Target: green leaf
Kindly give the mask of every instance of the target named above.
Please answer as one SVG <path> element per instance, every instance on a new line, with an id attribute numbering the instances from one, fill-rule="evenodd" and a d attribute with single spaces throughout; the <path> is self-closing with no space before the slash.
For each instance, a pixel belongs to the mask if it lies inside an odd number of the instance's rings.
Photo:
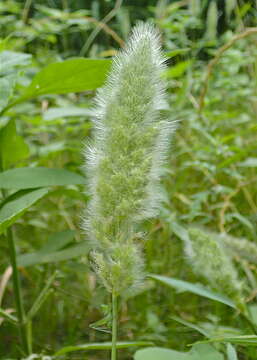
<path id="1" fill-rule="evenodd" d="M 55 107 L 51 108 L 44 112 L 43 116 L 44 120 L 49 121 L 59 118 L 68 117 L 81 116 L 85 116 L 87 117 L 92 115 L 92 110 L 87 108 L 78 107 L 72 106 L 68 106 L 70 107 L 59 107 L 61 108 Z"/>
<path id="2" fill-rule="evenodd" d="M 257 335 L 242 335 L 238 336 L 227 336 L 214 338 L 207 340 L 196 342 L 195 344 L 215 343 L 216 342 L 220 343 L 220 342 L 224 343 L 228 343 L 237 344 L 243 346 L 257 346 Z"/>
<path id="3" fill-rule="evenodd" d="M 51 235 L 48 240 L 46 244 L 39 250 L 41 254 L 44 254 L 53 252 L 59 250 L 63 248 L 73 240 L 75 232 L 74 230 L 64 230 L 66 231 L 57 232 Z"/>
<path id="4" fill-rule="evenodd" d="M 25 167 L 23 168 L 19 168 L 8 170 L 0 174 L 0 188 L 11 189 L 26 189 L 39 187 L 58 186 L 82 184 L 86 183 L 84 177 L 76 173 L 74 173 L 64 169 L 55 169 L 39 167 L 33 168 Z"/>
<path id="5" fill-rule="evenodd" d="M 150 277 L 162 283 L 178 290 L 184 291 L 188 291 L 190 292 L 201 296 L 227 305 L 233 308 L 236 308 L 234 302 L 225 296 L 221 294 L 213 292 L 201 285 L 195 284 L 194 284 L 181 280 L 164 276 L 156 275 L 150 275 Z"/>
<path id="6" fill-rule="evenodd" d="M 253 224 L 244 216 L 239 213 L 231 213 L 228 215 L 232 218 L 236 218 L 238 220 L 244 225 L 251 231 L 254 232 L 255 230 L 255 228 Z"/>
<path id="7" fill-rule="evenodd" d="M 223 355 L 211 346 L 202 346 L 196 345 L 188 352 L 180 352 L 173 350 L 155 347 L 139 350 L 135 353 L 134 360 L 191 360 L 201 360 L 199 359 L 208 360 L 224 360 Z"/>
<path id="8" fill-rule="evenodd" d="M 243 162 L 239 163 L 238 165 L 242 167 L 257 167 L 257 158 L 249 158 L 247 159 Z"/>
<path id="9" fill-rule="evenodd" d="M 188 68 L 191 65 L 192 61 L 188 60 L 180 62 L 179 63 L 173 66 L 167 70 L 165 72 L 165 76 L 168 78 L 178 78 L 182 76 Z"/>
<path id="10" fill-rule="evenodd" d="M 229 342 L 227 345 L 227 356 L 228 360 L 238 360 L 237 354 L 235 349 Z"/>
<path id="11" fill-rule="evenodd" d="M 208 338 L 210 337 L 210 334 L 203 328 L 197 325 L 190 322 L 184 320 L 184 319 L 174 316 L 173 316 L 170 318 L 176 321 L 181 324 L 182 324 L 187 327 L 193 329 L 197 331 L 203 335 Z"/>
<path id="12" fill-rule="evenodd" d="M 174 219 L 171 224 L 171 229 L 175 234 L 177 237 L 186 242 L 189 242 L 189 237 L 187 229 L 186 229 L 177 222 Z"/>
<path id="13" fill-rule="evenodd" d="M 24 212 L 28 210 L 33 204 L 44 196 L 48 193 L 48 189 L 37 189 L 37 190 L 26 192 L 16 198 L 11 196 L 8 202 L 8 197 L 0 209 L 0 234 L 8 227 L 13 224 L 16 220 L 22 216 Z"/>
<path id="14" fill-rule="evenodd" d="M 32 319 L 38 312 L 45 301 L 50 294 L 52 290 L 51 287 L 57 275 L 57 271 L 55 271 L 50 277 L 47 281 L 46 284 L 38 296 L 31 308 L 27 314 L 26 319 L 28 321 Z"/>
<path id="15" fill-rule="evenodd" d="M 102 343 L 90 343 L 78 345 L 64 347 L 55 353 L 54 356 L 58 356 L 71 352 L 82 350 L 107 350 L 111 349 L 112 343 L 110 342 L 104 342 Z M 117 348 L 119 349 L 123 349 L 133 347 L 141 347 L 148 346 L 152 344 L 151 342 L 141 341 L 135 341 L 133 342 L 117 342 Z"/>
<path id="16" fill-rule="evenodd" d="M 248 305 L 248 309 L 250 314 L 250 317 L 251 319 L 254 324 L 257 324 L 257 304 L 255 303 L 256 304 L 252 304 Z"/>
<path id="17" fill-rule="evenodd" d="M 73 258 L 82 256 L 82 255 L 87 253 L 88 249 L 88 244 L 86 241 L 82 241 L 82 242 L 78 244 L 63 250 L 53 252 L 49 253 L 43 253 L 40 251 L 33 253 L 21 255 L 17 257 L 18 266 L 26 267 L 29 266 L 47 263 L 53 263 L 61 261 L 68 260 Z"/>
<path id="18" fill-rule="evenodd" d="M 164 54 L 169 58 L 170 58 L 174 57 L 178 55 L 183 55 L 191 50 L 189 49 L 191 48 L 177 48 L 179 49 L 175 49 L 170 51 Z"/>
<path id="19" fill-rule="evenodd" d="M 11 74 L 0 78 L 0 90 L 1 88 L 0 97 L 0 113 L 4 107 L 8 104 L 10 98 L 12 97 L 14 88 L 15 86 L 17 77 L 16 74 Z"/>
<path id="20" fill-rule="evenodd" d="M 91 59 L 79 58 L 76 58 L 51 64 L 46 67 L 37 74 L 36 74 L 31 83 L 24 91 L 24 94 L 14 103 L 16 104 L 26 100 L 34 98 L 41 95 L 52 94 L 64 94 L 72 92 L 78 92 L 94 90 L 102 85 L 110 68 L 111 64 L 110 60 Z"/>
<path id="21" fill-rule="evenodd" d="M 19 255 L 17 259 L 19 265 L 24 267 L 43 263 L 54 262 L 64 260 L 75 257 L 81 255 L 82 251 L 85 252 L 85 247 L 83 242 L 83 248 L 79 244 L 69 248 L 64 251 L 58 251 L 62 249 L 73 240 L 75 232 L 72 230 L 66 230 L 59 232 L 55 233 L 50 236 L 47 242 L 39 251 L 32 253 L 27 254 Z"/>
<path id="22" fill-rule="evenodd" d="M 17 318 L 6 311 L 4 309 L 0 308 L 0 317 L 1 317 L 10 322 L 11 323 L 16 325 L 18 322 Z"/>
<path id="23" fill-rule="evenodd" d="M 111 334 L 111 330 L 108 330 L 111 328 L 111 324 L 112 316 L 111 311 L 109 311 L 106 316 L 105 316 L 99 320 L 95 322 L 90 324 L 89 327 L 95 330 Z"/>
<path id="24" fill-rule="evenodd" d="M 23 138 L 17 134 L 15 122 L 14 120 L 10 120 L 0 131 L 0 159 L 1 163 L 0 164 L 3 170 L 4 170 L 15 164 L 19 161 L 28 157 L 29 153 L 29 149 L 28 145 L 24 142 Z"/>
<path id="25" fill-rule="evenodd" d="M 14 68 L 26 65 L 30 62 L 31 59 L 31 55 L 29 54 L 22 53 L 10 51 L 2 51 L 0 54 L 0 74 L 4 74 L 8 73 L 13 70 L 14 70 Z"/>

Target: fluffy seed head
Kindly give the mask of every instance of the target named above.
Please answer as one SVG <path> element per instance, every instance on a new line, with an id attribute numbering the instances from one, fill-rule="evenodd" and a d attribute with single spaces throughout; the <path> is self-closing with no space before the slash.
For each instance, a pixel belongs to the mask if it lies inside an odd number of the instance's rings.
<path id="1" fill-rule="evenodd" d="M 229 256 L 226 252 L 226 250 L 214 235 L 201 230 L 197 228 L 189 228 L 189 238 L 185 248 L 186 254 L 193 267 L 194 271 L 199 275 L 206 277 L 213 289 L 225 294 L 232 299 L 233 299 L 240 309 L 243 309 L 242 284 L 238 279 L 238 274 Z"/>
<path id="2" fill-rule="evenodd" d="M 161 53 L 158 34 L 152 25 L 142 23 L 135 27 L 126 47 L 113 59 L 113 65 L 105 86 L 99 90 L 96 99 L 94 123 L 94 136 L 93 143 L 86 149 L 87 169 L 91 199 L 84 224 L 90 239 L 96 264 L 97 271 L 108 289 L 112 287 L 117 288 L 119 280 L 125 282 L 122 266 L 138 269 L 138 264 L 141 260 L 140 250 L 135 247 L 134 240 L 137 232 L 136 227 L 141 220 L 154 215 L 159 205 L 158 189 L 162 166 L 166 156 L 171 134 L 174 129 L 174 123 L 161 118 L 160 113 L 166 104 L 165 93 L 165 85 L 161 78 L 161 73 L 164 68 L 164 58 Z M 132 275 L 127 272 L 131 289 L 143 275 Z M 116 250 L 125 246 L 124 253 Z"/>
<path id="3" fill-rule="evenodd" d="M 239 256 L 255 264 L 257 264 L 257 244 L 252 241 L 246 240 L 248 239 L 237 238 L 230 236 L 226 235 L 222 235 L 221 237 L 220 235 L 220 241 L 222 241 L 227 248 L 234 254 Z"/>

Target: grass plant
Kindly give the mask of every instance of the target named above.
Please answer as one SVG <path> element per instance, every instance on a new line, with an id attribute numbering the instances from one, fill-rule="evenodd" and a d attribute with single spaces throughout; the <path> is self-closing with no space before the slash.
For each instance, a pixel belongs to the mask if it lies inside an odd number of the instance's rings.
<path id="1" fill-rule="evenodd" d="M 143 220 L 154 216 L 159 207 L 159 182 L 170 141 L 170 137 L 175 128 L 174 123 L 167 119 L 161 118 L 160 111 L 165 105 L 166 99 L 164 82 L 161 77 L 164 67 L 164 58 L 161 52 L 159 35 L 152 25 L 141 23 L 135 27 L 126 47 L 113 60 L 114 64 L 108 77 L 106 85 L 97 92 L 94 125 L 94 141 L 87 149 L 86 153 L 87 161 L 86 171 L 89 176 L 89 187 L 91 194 L 91 199 L 84 224 L 85 229 L 89 236 L 94 267 L 103 284 L 112 295 L 113 309 L 113 339 L 112 360 L 116 360 L 116 352 L 115 347 L 117 332 L 117 298 L 121 296 L 132 295 L 140 285 L 144 277 L 144 262 L 140 247 L 136 241 L 138 237 L 138 224 Z"/>

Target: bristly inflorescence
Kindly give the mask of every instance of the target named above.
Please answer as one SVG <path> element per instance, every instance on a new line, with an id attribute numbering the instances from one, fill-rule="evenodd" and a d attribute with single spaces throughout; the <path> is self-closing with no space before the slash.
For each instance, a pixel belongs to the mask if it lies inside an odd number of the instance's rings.
<path id="1" fill-rule="evenodd" d="M 223 235 L 219 236 L 220 242 L 221 240 L 230 252 L 231 250 L 233 255 L 239 256 L 244 259 L 255 264 L 257 264 L 257 246 L 255 242 L 242 238 L 237 238 L 223 234 Z"/>
<path id="2" fill-rule="evenodd" d="M 161 52 L 159 35 L 152 25 L 140 23 L 134 29 L 126 47 L 113 59 L 113 65 L 105 86 L 99 90 L 96 99 L 94 123 L 94 136 L 93 143 L 86 149 L 87 168 L 91 198 L 84 225 L 90 240 L 96 270 L 108 290 L 121 294 L 134 289 L 142 279 L 143 273 L 143 262 L 140 247 L 135 241 L 138 232 L 137 225 L 141 220 L 154 216 L 160 202 L 158 189 L 162 166 L 167 154 L 171 135 L 175 128 L 175 123 L 161 117 L 161 110 L 166 105 L 165 90 L 165 84 L 161 76 L 164 67 L 164 58 Z"/>
<path id="3" fill-rule="evenodd" d="M 189 236 L 188 240 L 185 245 L 185 251 L 189 261 L 192 265 L 194 270 L 197 274 L 206 277 L 212 288 L 226 295 L 234 300 L 240 310 L 244 311 L 244 304 L 242 292 L 242 283 L 239 281 L 237 272 L 232 262 L 231 258 L 226 249 L 215 234 L 209 233 L 198 228 L 190 228 L 188 232 Z"/>

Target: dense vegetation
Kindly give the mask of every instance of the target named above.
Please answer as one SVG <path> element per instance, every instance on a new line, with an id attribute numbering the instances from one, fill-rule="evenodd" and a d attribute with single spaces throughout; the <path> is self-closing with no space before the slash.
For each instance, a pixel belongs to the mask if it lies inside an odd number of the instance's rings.
<path id="1" fill-rule="evenodd" d="M 257 15 L 256 1 L 230 0 L 146 1 L 81 1 L 56 0 L 18 1 L 7 0 L 0 3 L 0 190 L 0 357 L 4 360 L 26 358 L 33 353 L 36 359 L 108 359 L 110 344 L 101 347 L 101 343 L 110 341 L 111 315 L 111 299 L 97 279 L 88 252 L 87 234 L 82 231 L 81 218 L 89 199 L 84 172 L 83 149 L 91 140 L 93 98 L 97 88 L 103 85 L 111 64 L 111 59 L 124 44 L 132 27 L 138 20 L 152 21 L 160 31 L 167 67 L 163 75 L 168 84 L 168 104 L 161 110 L 164 116 L 179 123 L 170 151 L 161 189 L 162 205 L 158 217 L 144 222 L 139 229 L 146 234 L 143 241 L 146 273 L 150 274 L 136 294 L 119 302 L 119 340 L 130 342 L 119 351 L 119 359 L 151 360 L 156 359 L 255 360 L 257 356 L 257 243 L 256 223 L 257 219 Z M 212 338 L 212 344 L 197 344 L 191 349 L 186 345 Z M 139 350 L 139 346 L 172 349 L 177 352 L 157 349 Z"/>

